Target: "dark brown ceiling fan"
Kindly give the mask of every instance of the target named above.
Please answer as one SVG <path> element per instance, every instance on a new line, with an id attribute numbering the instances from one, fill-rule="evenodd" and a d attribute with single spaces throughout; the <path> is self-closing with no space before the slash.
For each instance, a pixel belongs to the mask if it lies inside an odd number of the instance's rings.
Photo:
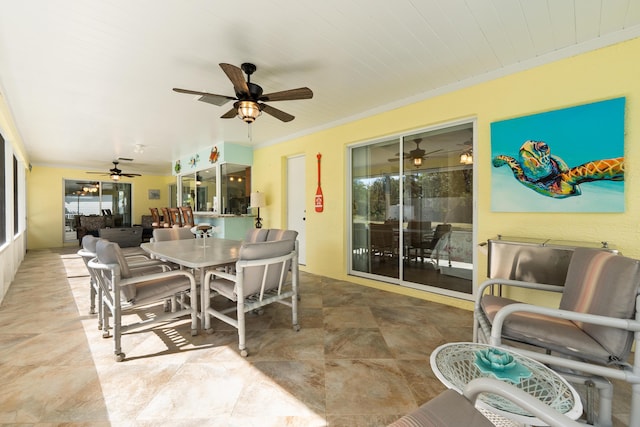
<path id="1" fill-rule="evenodd" d="M 251 76 L 258 68 L 252 63 L 243 63 L 240 68 L 231 64 L 219 63 L 220 66 L 232 83 L 235 91 L 235 97 L 177 88 L 172 88 L 176 92 L 195 95 L 200 95 L 199 101 L 221 106 L 230 101 L 234 101 L 233 108 L 221 116 L 221 118 L 233 118 L 237 116 L 247 123 L 252 123 L 259 116 L 262 111 L 284 122 L 288 122 L 294 119 L 294 116 L 264 103 L 289 100 L 312 99 L 313 93 L 308 87 L 304 87 L 266 94 L 263 94 L 262 87 L 250 81 Z M 245 82 L 243 72 L 248 76 Z"/>
<path id="2" fill-rule="evenodd" d="M 141 174 L 135 173 L 125 173 L 120 169 L 118 167 L 119 161 L 115 160 L 113 161 L 114 167 L 110 169 L 109 168 L 109 172 L 86 172 L 89 174 L 99 174 L 103 175 L 108 176 L 114 181 L 119 181 L 121 177 L 128 177 L 132 178 L 138 176 L 142 176 Z"/>
<path id="3" fill-rule="evenodd" d="M 416 148 L 407 153 L 406 152 L 402 153 L 402 159 L 411 159 L 415 167 L 421 166 L 424 159 L 429 155 L 438 152 L 442 151 L 442 149 L 435 150 L 428 152 L 420 148 L 421 138 L 417 138 L 412 141 L 416 143 Z M 396 157 L 388 159 L 388 161 L 393 162 L 397 162 L 399 157 L 400 153 L 396 153 Z"/>

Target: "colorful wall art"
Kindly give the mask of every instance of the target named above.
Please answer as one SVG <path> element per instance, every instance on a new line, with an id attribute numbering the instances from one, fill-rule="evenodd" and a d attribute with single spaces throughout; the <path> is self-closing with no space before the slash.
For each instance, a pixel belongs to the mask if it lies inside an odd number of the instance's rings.
<path id="1" fill-rule="evenodd" d="M 608 100 L 491 123 L 491 160 L 492 164 L 491 203 L 493 212 L 624 212 L 624 131 L 625 97 Z"/>

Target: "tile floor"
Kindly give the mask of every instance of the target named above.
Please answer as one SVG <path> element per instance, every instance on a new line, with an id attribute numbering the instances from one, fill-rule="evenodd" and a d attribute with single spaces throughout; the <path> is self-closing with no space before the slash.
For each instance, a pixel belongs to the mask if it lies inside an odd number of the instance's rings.
<path id="1" fill-rule="evenodd" d="M 111 339 L 102 339 L 95 315 L 89 315 L 88 278 L 84 265 L 73 249 L 29 251 L 0 308 L 0 425 L 67 426 L 350 426 L 384 426 L 445 390 L 430 370 L 428 358 L 434 348 L 446 342 L 472 340 L 472 313 L 462 310 L 301 272 L 300 332 L 294 332 L 290 326 L 290 309 L 276 304 L 268 307 L 262 316 L 249 316 L 247 340 L 250 356 L 244 359 L 238 355 L 236 330 L 216 321 L 214 334 L 191 337 L 187 320 L 124 335 L 122 347 L 128 358 L 122 363 L 114 362 Z M 623 403 L 617 403 L 616 413 L 629 412 Z M 149 316 L 149 311 L 138 311 L 134 316 Z"/>

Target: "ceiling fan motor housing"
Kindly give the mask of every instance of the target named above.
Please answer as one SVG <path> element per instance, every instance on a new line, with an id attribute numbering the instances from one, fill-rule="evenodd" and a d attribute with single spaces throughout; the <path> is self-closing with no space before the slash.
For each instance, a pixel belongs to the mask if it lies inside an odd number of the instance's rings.
<path id="1" fill-rule="evenodd" d="M 247 98 L 247 94 L 240 93 L 236 93 L 237 97 L 241 100 L 246 99 L 257 101 L 261 95 L 262 95 L 263 91 L 262 87 L 256 84 L 248 82 L 247 85 L 249 89 L 249 93 Z"/>

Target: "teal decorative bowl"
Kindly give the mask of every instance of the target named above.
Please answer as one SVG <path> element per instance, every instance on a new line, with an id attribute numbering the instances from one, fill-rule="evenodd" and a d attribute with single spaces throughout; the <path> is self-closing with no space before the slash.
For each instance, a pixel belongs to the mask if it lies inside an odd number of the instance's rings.
<path id="1" fill-rule="evenodd" d="M 508 381 L 517 384 L 522 380 L 531 376 L 531 371 L 516 361 L 513 356 L 505 352 L 495 348 L 490 348 L 483 350 L 479 350 L 475 352 L 476 357 L 475 364 L 481 372 L 499 379 Z"/>
<path id="2" fill-rule="evenodd" d="M 490 366 L 493 370 L 500 371 L 514 367 L 516 365 L 516 361 L 514 360 L 513 356 L 498 349 L 493 348 L 489 348 L 489 349 L 477 352 L 476 354 L 479 359 L 483 362 L 485 366 Z"/>

